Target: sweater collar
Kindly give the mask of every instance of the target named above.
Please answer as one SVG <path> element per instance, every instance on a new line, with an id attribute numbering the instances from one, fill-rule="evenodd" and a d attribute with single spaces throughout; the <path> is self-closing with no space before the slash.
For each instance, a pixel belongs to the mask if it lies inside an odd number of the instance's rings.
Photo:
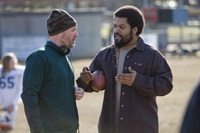
<path id="1" fill-rule="evenodd" d="M 70 53 L 70 49 L 65 48 L 67 47 L 61 47 L 63 46 L 59 47 L 55 44 L 49 40 L 47 42 L 47 46 L 48 45 L 53 48 L 60 54 L 64 56 L 68 55 Z"/>

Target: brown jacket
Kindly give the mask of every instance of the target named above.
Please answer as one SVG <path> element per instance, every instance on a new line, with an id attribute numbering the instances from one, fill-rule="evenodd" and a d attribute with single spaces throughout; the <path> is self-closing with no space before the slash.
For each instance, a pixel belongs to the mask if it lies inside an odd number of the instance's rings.
<path id="1" fill-rule="evenodd" d="M 155 49 L 149 45 L 145 44 L 141 38 L 139 38 L 136 47 L 128 52 L 125 58 L 123 70 L 124 73 L 129 73 L 128 68 L 130 65 L 133 70 L 138 71 L 134 82 L 132 86 L 122 85 L 121 88 L 121 98 L 120 103 L 121 107 L 120 112 L 120 118 L 119 129 L 118 133 L 158 133 L 158 109 L 156 101 L 156 96 L 163 96 L 167 94 L 171 91 L 173 87 L 172 82 L 172 73 L 170 68 L 164 57 Z M 90 66 L 91 71 L 99 70 L 99 69 L 104 71 L 106 79 L 106 88 L 105 88 L 103 104 L 98 127 L 99 133 L 114 133 L 115 131 L 114 122 L 115 124 L 115 99 L 116 95 L 115 90 L 115 83 L 116 85 L 115 77 L 117 73 L 116 60 L 116 54 L 114 45 L 112 45 L 99 52 L 96 56 L 92 62 Z"/>

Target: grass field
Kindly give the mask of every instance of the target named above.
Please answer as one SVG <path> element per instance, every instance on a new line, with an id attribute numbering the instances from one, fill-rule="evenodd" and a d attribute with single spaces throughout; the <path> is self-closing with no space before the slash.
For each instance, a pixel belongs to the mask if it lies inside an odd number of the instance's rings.
<path id="1" fill-rule="evenodd" d="M 185 111 L 185 108 L 197 82 L 200 75 L 200 58 L 192 57 L 183 57 L 181 58 L 167 58 L 168 63 L 171 67 L 173 73 L 174 79 L 173 83 L 174 87 L 172 91 L 169 95 L 162 97 L 158 97 L 157 102 L 158 100 L 159 111 L 158 116 L 159 114 L 159 129 L 160 133 L 178 133 L 180 125 L 182 121 L 183 115 Z M 86 93 L 83 99 L 77 102 L 79 112 L 80 126 L 80 133 L 97 133 L 97 126 L 99 114 L 100 114 L 103 95 L 103 91 L 98 93 Z M 16 128 L 10 133 L 29 133 L 29 129 L 26 121 L 23 109 L 23 104 L 19 104 L 19 112 L 16 124 Z M 80 60 L 73 61 L 73 64 L 75 72 L 75 76 L 78 77 L 81 71 L 83 66 L 87 65 L 86 66 L 90 63 L 91 59 L 84 59 Z"/>

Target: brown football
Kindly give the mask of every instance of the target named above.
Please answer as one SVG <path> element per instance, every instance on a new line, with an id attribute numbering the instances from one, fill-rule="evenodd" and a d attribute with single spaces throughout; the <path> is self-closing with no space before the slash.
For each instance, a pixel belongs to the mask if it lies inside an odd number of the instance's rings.
<path id="1" fill-rule="evenodd" d="M 91 85 L 94 90 L 99 91 L 106 89 L 105 88 L 105 77 L 103 71 L 99 70 L 95 71 L 91 74 L 93 74 L 93 80 L 91 81 Z"/>

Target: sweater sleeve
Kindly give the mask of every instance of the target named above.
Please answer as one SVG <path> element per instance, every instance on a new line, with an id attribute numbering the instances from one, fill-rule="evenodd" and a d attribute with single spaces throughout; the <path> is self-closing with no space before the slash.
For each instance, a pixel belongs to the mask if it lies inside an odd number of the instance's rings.
<path id="1" fill-rule="evenodd" d="M 171 70 L 165 58 L 158 52 L 156 52 L 153 63 L 151 67 L 151 74 L 149 75 L 143 75 L 139 73 L 137 73 L 135 80 L 132 85 L 139 93 L 145 96 L 163 96 L 171 92 L 172 88 L 173 88 L 172 81 L 173 78 Z"/>
<path id="2" fill-rule="evenodd" d="M 27 120 L 29 124 L 31 132 L 32 133 L 44 133 L 44 129 L 40 114 L 39 101 L 39 95 L 44 77 L 45 63 L 45 59 L 43 55 L 39 53 L 33 53 L 33 54 L 29 56 L 26 63 L 26 67 L 24 72 L 23 83 L 23 91 L 21 97 L 24 104 L 25 111 Z"/>

